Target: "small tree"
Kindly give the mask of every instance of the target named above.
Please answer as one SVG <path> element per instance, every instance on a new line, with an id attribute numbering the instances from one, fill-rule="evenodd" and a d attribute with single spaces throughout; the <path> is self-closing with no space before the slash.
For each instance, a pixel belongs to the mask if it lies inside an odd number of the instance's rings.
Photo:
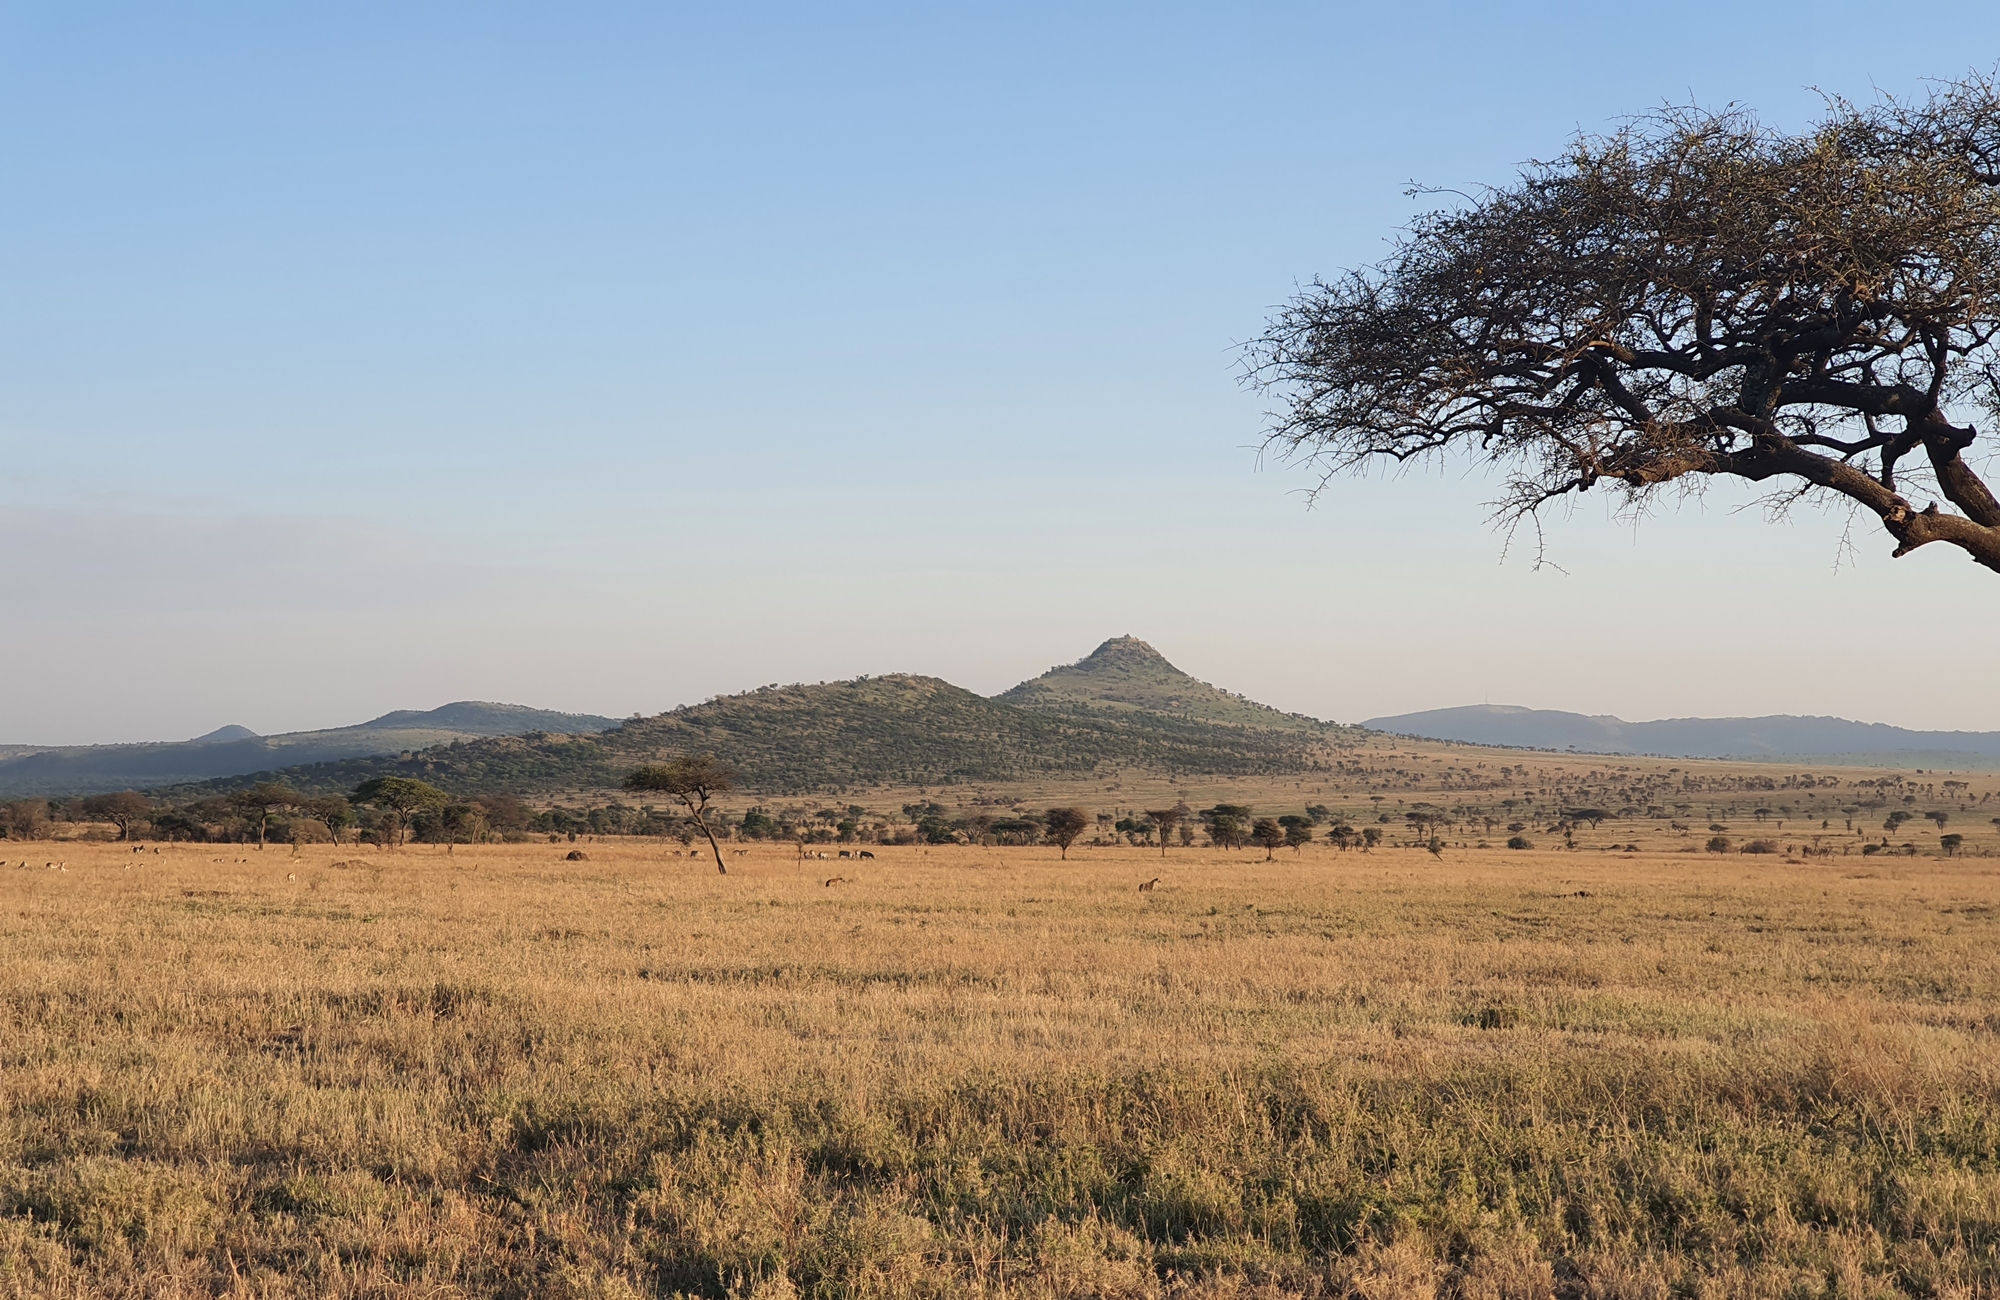
<path id="1" fill-rule="evenodd" d="M 713 797 L 737 788 L 739 775 L 736 769 L 711 755 L 698 757 L 682 756 L 663 764 L 641 767 L 627 776 L 624 785 L 627 790 L 666 793 L 681 802 L 710 844 L 719 874 L 727 874 L 716 837 L 706 819 L 706 812 Z"/>
<path id="2" fill-rule="evenodd" d="M 1275 848 L 1288 842 L 1286 830 L 1273 818 L 1260 818 L 1255 821 L 1251 831 L 1251 840 L 1259 846 L 1266 848 L 1268 862 L 1273 856 Z"/>
<path id="3" fill-rule="evenodd" d="M 449 844 L 454 844 L 462 839 L 469 844 L 476 843 L 485 834 L 487 826 L 484 810 L 476 803 L 449 805 L 443 809 L 440 823 Z"/>
<path id="4" fill-rule="evenodd" d="M 1286 846 L 1293 848 L 1296 855 L 1306 843 L 1311 841 L 1313 834 L 1313 825 L 1309 816 L 1291 814 L 1278 818 L 1279 824 L 1284 828 Z"/>
<path id="5" fill-rule="evenodd" d="M 305 799 L 298 806 L 298 810 L 308 819 L 319 822 L 327 831 L 331 840 L 337 845 L 341 842 L 341 833 L 355 821 L 352 808 L 347 798 L 337 795 Z"/>
<path id="6" fill-rule="evenodd" d="M 45 831 L 49 821 L 49 806 L 47 800 L 36 798 L 16 800 L 0 806 L 0 825 L 11 839 L 38 839 Z"/>
<path id="7" fill-rule="evenodd" d="M 88 796 L 79 802 L 80 812 L 94 819 L 111 822 L 118 825 L 120 841 L 132 839 L 132 826 L 146 819 L 153 809 L 152 801 L 133 791 Z"/>
<path id="8" fill-rule="evenodd" d="M 1239 805 L 1219 804 L 1200 815 L 1207 825 L 1212 842 L 1219 848 L 1233 848 L 1240 846 L 1250 828 L 1252 820 L 1251 807 Z"/>
<path id="9" fill-rule="evenodd" d="M 1356 834 L 1355 829 L 1343 820 L 1329 828 L 1326 834 L 1327 839 L 1332 842 L 1342 851 L 1348 850 L 1351 846 Z"/>
<path id="10" fill-rule="evenodd" d="M 382 812 L 386 819 L 387 844 L 392 850 L 399 844 L 410 819 L 419 812 L 432 809 L 442 809 L 449 801 L 444 791 L 428 783 L 412 778 L 389 776 L 372 779 L 357 787 L 353 796 L 355 802 L 371 806 Z"/>
<path id="11" fill-rule="evenodd" d="M 1183 804 L 1174 808 L 1151 810 L 1145 810 L 1145 817 L 1153 822 L 1158 829 L 1162 857 L 1165 857 L 1170 831 L 1187 817 L 1187 810 Z"/>
<path id="12" fill-rule="evenodd" d="M 1050 809 L 1045 817 L 1044 830 L 1047 839 L 1060 847 L 1062 859 L 1066 860 L 1067 849 L 1079 837 L 1089 824 L 1090 816 L 1084 809 L 1074 807 Z"/>
<path id="13" fill-rule="evenodd" d="M 306 799 L 300 793 L 280 783 L 272 782 L 261 782 L 230 797 L 231 806 L 247 819 L 256 822 L 258 833 L 258 848 L 262 850 L 266 843 L 269 819 L 274 815 L 298 808 Z"/>
<path id="14" fill-rule="evenodd" d="M 1964 838 L 1962 834 L 1954 833 L 1940 836 L 1939 844 L 1945 856 L 1954 856 L 1957 850 L 1961 847 Z"/>

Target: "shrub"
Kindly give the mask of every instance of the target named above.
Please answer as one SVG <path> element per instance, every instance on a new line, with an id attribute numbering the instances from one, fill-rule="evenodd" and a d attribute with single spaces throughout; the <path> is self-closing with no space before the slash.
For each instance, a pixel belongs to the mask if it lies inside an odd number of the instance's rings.
<path id="1" fill-rule="evenodd" d="M 1731 841 L 1725 836 L 1716 835 L 1707 840 L 1707 850 L 1712 853 L 1728 853 L 1732 847 Z"/>
<path id="2" fill-rule="evenodd" d="M 1507 840 L 1506 847 L 1512 850 L 1528 850 L 1534 847 L 1533 843 L 1522 835 L 1514 835 Z"/>
<path id="3" fill-rule="evenodd" d="M 1777 845 L 1773 840 L 1752 840 L 1745 844 L 1740 851 L 1746 854 L 1776 854 L 1779 850 Z"/>

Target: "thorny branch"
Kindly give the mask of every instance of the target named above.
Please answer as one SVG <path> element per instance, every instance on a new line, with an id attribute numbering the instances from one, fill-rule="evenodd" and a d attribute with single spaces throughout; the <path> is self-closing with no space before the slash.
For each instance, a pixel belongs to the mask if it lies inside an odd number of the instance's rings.
<path id="1" fill-rule="evenodd" d="M 1561 159 L 1528 165 L 1517 181 L 1416 221 L 1383 265 L 1313 284 L 1283 307 L 1245 351 L 1246 381 L 1278 398 L 1265 445 L 1281 457 L 1315 463 L 1324 475 L 1459 454 L 1505 473 L 1500 519 L 1523 523 L 1550 502 L 1605 487 L 1641 509 L 1664 485 L 1705 476 L 1785 484 L 1769 499 L 1779 512 L 1805 497 L 1841 498 L 1871 513 L 1905 553 L 1940 540 L 2000 572 L 2000 503 L 1975 467 L 1982 436 L 1969 414 L 2000 420 L 2000 93 L 1988 75 L 1939 85 L 1922 103 L 1830 101 L 1824 121 L 1797 136 L 1768 130 L 1740 111 L 1664 110 L 1605 138 L 1579 138 Z M 1932 488 L 1940 499 L 1916 507 L 1903 485 Z"/>

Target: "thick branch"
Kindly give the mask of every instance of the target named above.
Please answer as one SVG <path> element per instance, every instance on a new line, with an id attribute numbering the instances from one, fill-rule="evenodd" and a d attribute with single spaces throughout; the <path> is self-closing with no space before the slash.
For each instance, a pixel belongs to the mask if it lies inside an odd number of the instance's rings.
<path id="1" fill-rule="evenodd" d="M 1971 431 L 1958 429 L 1938 419 L 1925 422 L 1922 430 L 1924 444 L 1929 455 L 1941 492 L 1972 521 L 1988 528 L 2000 528 L 2000 504 L 1986 485 L 1959 454 L 1974 441 Z"/>

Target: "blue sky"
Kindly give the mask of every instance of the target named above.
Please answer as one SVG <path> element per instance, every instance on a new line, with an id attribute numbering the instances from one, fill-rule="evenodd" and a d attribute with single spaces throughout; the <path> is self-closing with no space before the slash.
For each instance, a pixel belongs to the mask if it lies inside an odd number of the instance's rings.
<path id="1" fill-rule="evenodd" d="M 1490 485 L 1451 471 L 1337 486 L 1307 511 L 1298 473 L 1257 461 L 1259 401 L 1236 386 L 1233 349 L 1300 280 L 1375 260 L 1415 207 L 1405 185 L 1504 182 L 1518 162 L 1667 100 L 1750 104 L 1783 126 L 1805 122 L 1821 88 L 1860 97 L 2000 59 L 2000 12 L 1985 4 L 1934 4 L 1922 25 L 1883 23 L 1878 5 L 1686 4 L 1664 12 L 1594 5 L 772 6 L 0 3 L 0 545 L 13 562 L 0 596 L 0 740 L 71 742 L 186 736 L 232 720 L 271 733 L 473 696 L 624 715 L 770 682 L 912 670 L 993 691 L 1130 631 L 1194 673 L 1282 706 L 1342 720 L 1489 699 L 1629 717 L 1810 711 L 1931 727 L 2000 728 L 2000 689 L 1944 674 L 1902 675 L 1912 637 L 1941 635 L 1971 662 L 2000 641 L 2000 587 L 1941 547 L 1892 563 L 1886 538 L 1820 515 L 1772 526 L 1728 492 L 1633 531 L 1589 502 L 1549 529 L 1555 568 L 1534 568 L 1483 523 Z"/>

